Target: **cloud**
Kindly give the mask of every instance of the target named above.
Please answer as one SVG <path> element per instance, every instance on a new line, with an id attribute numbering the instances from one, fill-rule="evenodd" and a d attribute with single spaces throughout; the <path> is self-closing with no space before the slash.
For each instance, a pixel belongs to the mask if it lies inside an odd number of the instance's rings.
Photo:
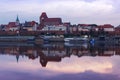
<path id="1" fill-rule="evenodd" d="M 96 60 L 97 61 L 91 60 L 95 58 L 87 58 L 87 57 L 83 59 L 80 59 L 76 57 L 72 57 L 71 59 L 66 58 L 65 60 L 64 58 L 64 61 L 60 63 L 57 63 L 57 64 L 53 62 L 51 64 L 49 61 L 46 67 L 47 68 L 43 68 L 39 66 L 41 65 L 37 63 L 38 59 L 36 62 L 36 60 L 31 62 L 30 60 L 19 61 L 19 63 L 15 62 L 13 62 L 9 61 L 4 63 L 0 61 L 3 65 L 0 65 L 0 68 L 1 66 L 3 70 L 11 70 L 15 71 L 14 70 L 25 72 L 25 71 L 28 72 L 38 72 L 39 70 L 43 70 L 52 72 L 61 73 L 82 73 L 87 71 L 91 71 L 99 73 L 111 73 L 113 67 L 113 63 L 112 65 L 111 61 L 107 60 L 109 61 L 105 60 L 107 59 L 99 60 L 99 58 L 96 58 Z M 7 64 L 9 66 L 5 66 L 5 67 L 3 66 Z M 71 66 L 72 65 L 74 66 Z"/>
<path id="2" fill-rule="evenodd" d="M 114 25 L 120 24 L 119 23 L 119 14 L 117 14 L 116 9 L 118 8 L 117 6 L 120 1 L 119 0 L 115 0 L 117 1 L 116 5 L 115 2 L 112 0 L 43 0 L 45 1 L 39 0 L 24 0 L 26 1 L 20 0 L 22 1 L 14 1 L 10 2 L 10 1 L 7 3 L 3 3 L 5 2 L 0 3 L 1 7 L 0 8 L 2 11 L 0 11 L 5 16 L 7 15 L 12 16 L 10 15 L 15 16 L 17 14 L 22 15 L 24 19 L 21 20 L 24 21 L 25 21 L 25 19 L 29 20 L 32 19 L 38 21 L 39 17 L 42 12 L 47 12 L 48 16 L 51 17 L 62 17 L 63 21 L 69 21 L 73 23 L 92 23 L 101 24 L 110 23 Z M 0 18 L 5 18 L 2 16 L 0 16 Z M 6 16 L 5 19 L 7 20 Z M 11 14 L 6 14 L 9 13 Z M 3 22 L 5 21 L 0 21 Z M 13 18 L 12 19 L 13 21 Z"/>
<path id="3" fill-rule="evenodd" d="M 90 58 L 92 59 L 86 57 L 86 59 L 85 57 L 83 61 L 83 59 L 80 59 L 73 57 L 72 56 L 72 60 L 65 59 L 66 62 L 62 63 L 58 63 L 59 64 L 55 65 L 56 63 L 48 63 L 47 68 L 49 70 L 60 72 L 65 73 L 83 73 L 87 71 L 91 71 L 99 73 L 111 73 L 112 71 L 113 65 L 112 65 L 111 61 L 106 61 L 105 59 L 101 60 L 97 60 L 98 58 L 97 59 L 96 57 L 96 61 L 91 60 L 94 58 Z"/>
<path id="4" fill-rule="evenodd" d="M 11 56 L 4 57 L 6 56 L 1 56 L 0 59 L 1 59 L 0 62 L 2 65 L 0 65 L 0 74 L 0 78 L 8 78 L 3 76 L 10 75 L 12 75 L 7 77 L 11 77 L 9 78 L 13 77 L 13 78 L 18 75 L 15 73 L 20 73 L 22 74 L 17 77 L 18 78 L 24 75 L 24 72 L 26 75 L 30 75 L 34 77 L 34 76 L 39 77 L 37 76 L 44 77 L 52 77 L 52 80 L 54 77 L 58 77 L 65 74 L 69 75 L 66 77 L 71 78 L 70 74 L 71 75 L 75 75 L 73 76 L 78 78 L 75 79 L 83 78 L 87 78 L 89 76 L 89 78 L 92 74 L 92 78 L 94 77 L 98 78 L 98 73 L 99 74 L 104 75 L 116 75 L 118 79 L 115 80 L 119 80 L 120 76 L 119 75 L 120 73 L 119 68 L 120 66 L 118 61 L 120 60 L 119 56 L 107 57 L 82 57 L 80 58 L 73 56 L 70 58 L 66 58 L 62 59 L 62 61 L 58 63 L 54 62 L 48 62 L 47 67 L 44 68 L 40 66 L 39 59 L 34 60 L 34 61 L 26 59 L 27 58 L 22 58 L 20 57 L 18 64 L 15 59 L 15 56 Z M 110 78 L 107 76 L 108 77 L 104 76 L 105 77 L 100 76 L 99 77 L 106 78 Z M 85 74 L 80 77 L 76 77 L 78 76 L 82 75 L 80 74 Z M 101 79 L 99 80 L 103 80 L 105 79 Z M 113 80 L 115 79 L 110 79 Z M 93 74 L 94 73 L 96 74 Z M 90 79 L 91 80 L 93 79 Z"/>

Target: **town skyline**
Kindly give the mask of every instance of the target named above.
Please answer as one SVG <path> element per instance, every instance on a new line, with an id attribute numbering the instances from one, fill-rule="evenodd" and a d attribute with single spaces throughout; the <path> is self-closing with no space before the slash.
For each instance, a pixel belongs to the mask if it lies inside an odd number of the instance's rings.
<path id="1" fill-rule="evenodd" d="M 39 22 L 39 16 L 42 12 L 46 12 L 50 17 L 61 17 L 63 20 L 63 22 L 68 21 L 72 23 L 73 24 L 77 24 L 81 23 L 86 24 L 96 24 L 100 25 L 105 24 L 111 24 L 115 26 L 115 27 L 119 25 L 120 18 L 119 15 L 119 10 L 118 12 L 119 7 L 118 6 L 120 2 L 119 0 L 114 1 L 112 0 L 73 0 L 75 1 L 70 0 L 64 1 L 65 0 L 58 1 L 60 0 L 50 0 L 52 1 L 47 0 L 41 1 L 43 0 L 29 0 L 23 1 L 25 0 L 18 1 L 12 0 L 10 1 L 6 0 L 2 0 L 0 3 L 1 6 L 0 24 L 6 24 L 11 21 L 15 21 L 16 17 L 17 13 L 18 14 L 21 22 L 27 21 L 31 21 L 33 20 L 37 22 Z"/>
<path id="2" fill-rule="evenodd" d="M 33 21 L 39 24 L 41 24 L 40 21 L 40 15 L 38 16 L 38 20 L 37 21 L 35 20 L 26 20 L 22 21 L 19 15 L 17 13 L 16 16 L 15 15 L 14 20 L 6 22 L 7 23 L 0 23 L 0 25 L 7 25 L 12 22 L 16 22 L 17 19 L 19 19 L 19 23 L 22 24 L 24 24 L 26 22 L 33 22 Z M 60 18 L 62 21 L 64 25 L 64 22 L 69 23 L 72 25 L 76 25 L 83 24 L 90 25 L 94 24 L 99 26 L 102 25 L 108 25 L 106 24 L 111 25 L 115 27 L 118 27 L 120 25 L 116 25 L 116 26 L 110 23 L 96 24 L 98 23 L 86 23 L 88 22 L 84 23 L 73 23 L 68 20 L 66 21 L 64 21 L 64 19 L 60 17 L 56 16 L 54 17 L 56 18 Z M 45 12 L 41 12 L 41 14 L 43 13 L 47 13 Z M 49 15 L 48 13 L 47 15 Z"/>

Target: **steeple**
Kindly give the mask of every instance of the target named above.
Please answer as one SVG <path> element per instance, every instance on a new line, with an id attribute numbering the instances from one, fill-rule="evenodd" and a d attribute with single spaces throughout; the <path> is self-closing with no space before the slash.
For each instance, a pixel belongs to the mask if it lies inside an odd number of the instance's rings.
<path id="1" fill-rule="evenodd" d="M 16 22 L 19 22 L 19 18 L 17 14 Z"/>
<path id="2" fill-rule="evenodd" d="M 17 27 L 18 26 L 20 22 L 19 23 L 19 18 L 17 14 L 16 23 Z"/>

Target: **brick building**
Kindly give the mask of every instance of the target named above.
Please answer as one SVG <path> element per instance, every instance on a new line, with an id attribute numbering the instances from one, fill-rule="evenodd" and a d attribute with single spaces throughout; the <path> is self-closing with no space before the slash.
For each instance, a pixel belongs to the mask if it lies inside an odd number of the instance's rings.
<path id="1" fill-rule="evenodd" d="M 49 26 L 54 25 L 58 25 L 62 24 L 62 19 L 60 18 L 48 18 L 47 14 L 44 12 L 43 12 L 40 17 L 40 25 L 43 26 L 47 26 L 45 25 Z"/>

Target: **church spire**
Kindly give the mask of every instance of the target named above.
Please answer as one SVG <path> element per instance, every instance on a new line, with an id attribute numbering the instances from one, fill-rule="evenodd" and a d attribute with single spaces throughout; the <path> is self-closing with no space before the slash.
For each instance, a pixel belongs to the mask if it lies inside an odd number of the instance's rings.
<path id="1" fill-rule="evenodd" d="M 16 22 L 16 26 L 19 26 L 20 23 L 18 15 L 17 14 Z"/>
<path id="2" fill-rule="evenodd" d="M 19 18 L 17 14 L 16 22 L 19 22 Z"/>

